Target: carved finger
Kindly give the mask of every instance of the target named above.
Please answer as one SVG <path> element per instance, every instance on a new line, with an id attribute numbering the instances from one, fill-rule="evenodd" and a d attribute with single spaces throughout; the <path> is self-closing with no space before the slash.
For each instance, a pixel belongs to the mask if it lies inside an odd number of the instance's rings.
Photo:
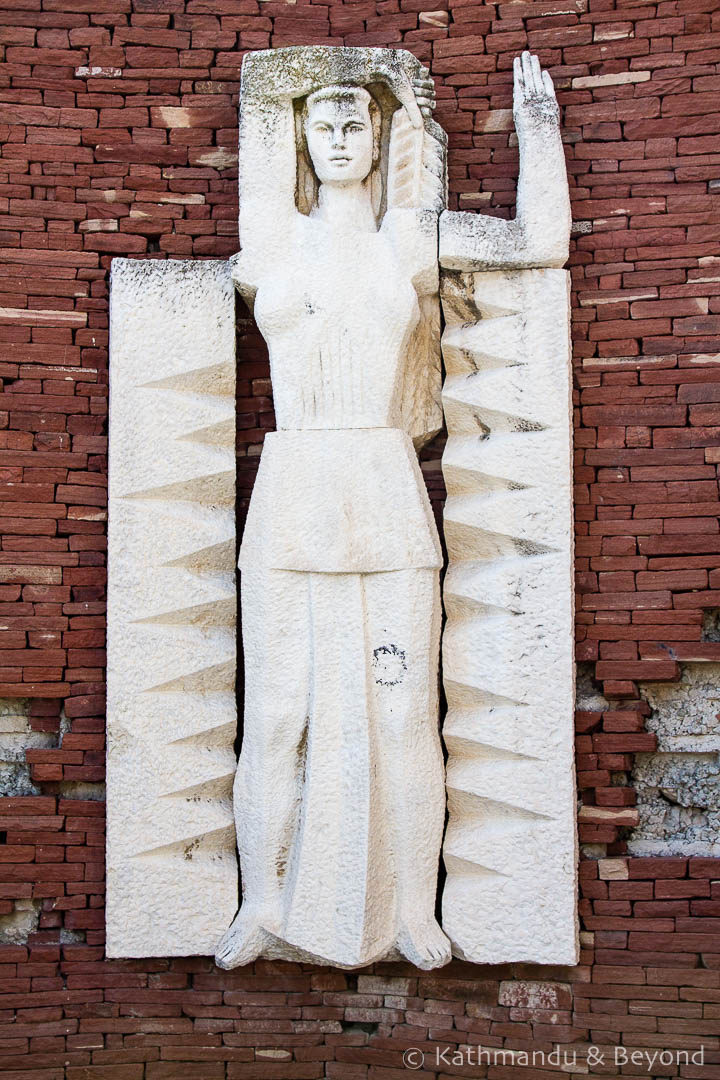
<path id="1" fill-rule="evenodd" d="M 514 93 L 514 98 L 519 101 L 523 97 L 524 91 L 524 82 L 520 57 L 515 57 L 513 61 Z"/>
<path id="2" fill-rule="evenodd" d="M 524 51 L 521 56 L 523 79 L 525 95 L 533 94 L 534 88 L 534 82 L 532 68 L 532 59 L 531 55 L 528 51 Z"/>
<path id="3" fill-rule="evenodd" d="M 536 55 L 531 55 L 531 64 L 533 75 L 533 85 L 535 93 L 539 95 L 543 95 L 543 87 L 542 72 L 539 60 Z"/>
<path id="4" fill-rule="evenodd" d="M 436 105 L 434 89 L 428 88 L 427 85 L 419 86 L 416 82 L 415 87 L 415 94 L 417 103 L 423 116 L 430 117 Z"/>
<path id="5" fill-rule="evenodd" d="M 551 77 L 548 71 L 543 70 L 542 74 L 543 86 L 546 93 L 550 98 L 555 99 L 556 97 L 554 85 Z"/>
<path id="6" fill-rule="evenodd" d="M 395 95 L 407 112 L 413 127 L 418 128 L 423 127 L 423 118 L 415 94 L 414 88 L 409 79 L 405 78 L 397 80 L 393 79 L 389 84 Z"/>

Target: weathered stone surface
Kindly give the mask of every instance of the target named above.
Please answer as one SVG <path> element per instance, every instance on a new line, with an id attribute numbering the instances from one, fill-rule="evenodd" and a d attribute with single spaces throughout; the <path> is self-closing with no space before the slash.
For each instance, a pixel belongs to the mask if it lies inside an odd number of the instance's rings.
<path id="1" fill-rule="evenodd" d="M 111 305 L 111 402 L 108 624 L 108 953 L 112 956 L 181 955 L 210 952 L 237 904 L 237 873 L 230 798 L 235 761 L 235 648 L 234 295 L 226 263 L 142 262 L 118 259 L 113 262 Z"/>
<path id="2" fill-rule="evenodd" d="M 306 280 L 324 306 L 317 319 L 312 304 L 300 328 L 276 313 L 273 294 L 266 281 L 263 303 L 255 314 L 262 333 L 272 323 L 276 363 L 286 357 L 284 383 L 273 387 L 278 428 L 402 426 L 419 446 L 441 428 L 437 221 L 446 197 L 445 132 L 431 119 L 432 93 L 419 83 L 427 73 L 410 53 L 400 50 L 305 46 L 247 54 L 243 61 L 239 129 L 239 227 L 242 252 L 232 259 L 235 284 L 251 307 L 265 267 L 291 263 L 296 280 Z M 373 143 L 361 200 L 353 198 L 333 213 L 333 200 L 319 211 L 320 186 L 303 131 L 307 97 L 335 84 L 372 89 Z M 307 344 L 319 358 L 323 349 L 337 350 L 336 338 L 342 325 L 345 337 L 370 356 L 376 346 L 370 312 L 379 311 L 394 299 L 391 283 L 398 273 L 412 280 L 420 312 L 404 345 L 403 382 L 388 396 L 387 376 L 374 367 L 354 372 L 355 388 L 339 385 L 337 401 L 327 402 L 317 381 L 319 360 L 311 367 L 291 363 L 298 330 L 313 340 Z M 358 305 L 352 266 L 339 278 L 350 241 L 357 267 L 373 265 L 376 296 L 368 296 L 369 308 Z M 343 402 L 348 394 L 353 395 L 352 420 L 343 417 Z M 332 183 L 323 185 L 323 201 L 331 198 Z M 396 319 L 400 334 L 406 330 L 403 317 Z M 284 342 L 278 331 L 284 320 Z M 327 323 L 332 308 L 336 321 Z"/>
<path id="3" fill-rule="evenodd" d="M 36 795 L 40 792 L 30 777 L 30 769 L 25 760 L 25 751 L 30 748 L 46 748 L 54 745 L 55 737 L 50 733 L 32 731 L 29 720 L 29 702 L 22 700 L 0 700 L 0 797 Z"/>
<path id="4" fill-rule="evenodd" d="M 431 119 L 432 85 L 414 57 L 400 52 L 308 47 L 251 55 L 244 65 L 240 133 L 240 252 L 231 272 L 269 344 L 278 432 L 268 436 L 241 550 L 246 678 L 244 743 L 235 784 L 235 813 L 243 876 L 243 907 L 217 948 L 218 963 L 229 968 L 263 955 L 357 967 L 399 953 L 425 969 L 447 962 L 450 945 L 432 916 L 443 813 L 442 763 L 436 728 L 440 549 L 410 439 L 421 445 L 439 426 L 437 215 L 444 203 L 444 136 Z M 573 962 L 575 949 L 571 736 L 572 709 L 567 279 L 561 271 L 511 269 L 560 264 L 568 244 L 567 196 L 553 87 L 527 54 L 516 68 L 515 110 L 522 164 L 516 221 L 477 226 L 474 215 L 455 215 L 443 225 L 446 385 L 449 572 L 445 648 L 450 807 L 445 914 L 456 952 L 472 960 Z M 226 810 L 231 772 L 232 600 L 228 563 L 234 476 L 231 466 L 231 310 L 228 275 L 220 265 L 134 264 L 116 262 L 111 319 L 114 429 L 111 484 L 110 789 L 110 954 L 158 952 L 158 902 L 163 902 L 163 953 L 203 952 L 233 908 L 234 867 Z M 527 851 L 552 851 L 534 904 L 517 902 L 537 891 L 540 862 Z M 146 379 L 147 346 L 157 342 L 158 370 Z M 129 800 L 128 776 L 140 777 L 142 797 Z M 142 439 L 148 430 L 160 432 L 150 455 Z M 136 693 L 125 689 L 139 670 Z"/>
<path id="5" fill-rule="evenodd" d="M 42 901 L 38 899 L 24 898 L 17 898 L 14 903 L 12 911 L 6 914 L 0 914 L 0 945 L 20 944 L 26 943 L 29 937 L 37 932 L 42 905 Z"/>

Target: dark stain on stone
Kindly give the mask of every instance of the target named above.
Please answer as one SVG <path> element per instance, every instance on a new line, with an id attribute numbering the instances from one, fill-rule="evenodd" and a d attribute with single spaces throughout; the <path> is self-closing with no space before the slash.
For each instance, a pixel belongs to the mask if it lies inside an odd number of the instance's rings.
<path id="1" fill-rule="evenodd" d="M 304 783 L 305 777 L 309 724 L 309 718 L 306 717 L 305 723 L 296 751 L 296 766 L 302 782 Z"/>
<path id="2" fill-rule="evenodd" d="M 305 782 L 307 751 L 309 731 L 309 717 L 306 717 L 304 727 L 296 748 L 296 773 L 299 780 L 298 789 L 301 793 Z M 284 840 L 279 849 L 275 860 L 276 874 L 278 880 L 282 880 L 286 873 L 292 839 L 291 835 Z"/>
<path id="3" fill-rule="evenodd" d="M 536 432 L 546 430 L 546 426 L 524 418 L 515 418 L 512 427 L 513 432 L 519 433 L 532 432 Z"/>
<path id="4" fill-rule="evenodd" d="M 407 670 L 406 655 L 405 651 L 393 644 L 379 646 L 374 650 L 372 664 L 376 683 L 385 686 L 394 686 L 399 684 L 403 679 Z"/>
<path id="5" fill-rule="evenodd" d="M 193 855 L 196 850 L 200 844 L 200 838 L 195 838 L 185 847 L 183 852 L 185 860 L 192 861 Z"/>
<path id="6" fill-rule="evenodd" d="M 473 413 L 473 417 L 478 426 L 480 433 L 479 438 L 483 441 L 489 438 L 491 434 L 491 430 L 489 426 L 485 424 L 477 414 L 478 413 Z"/>

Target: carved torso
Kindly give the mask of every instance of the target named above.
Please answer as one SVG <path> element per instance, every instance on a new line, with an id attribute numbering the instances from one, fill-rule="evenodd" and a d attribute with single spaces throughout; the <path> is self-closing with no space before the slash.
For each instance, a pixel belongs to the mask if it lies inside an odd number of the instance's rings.
<path id="1" fill-rule="evenodd" d="M 277 568 L 334 572 L 362 572 L 442 565 L 438 540 L 411 440 L 401 429 L 403 390 L 409 341 L 420 318 L 417 288 L 436 271 L 436 237 L 420 213 L 402 210 L 388 213 L 379 232 L 332 228 L 319 219 L 295 213 L 284 230 L 276 229 L 270 251 L 245 250 L 234 263 L 234 276 L 255 299 L 254 314 L 268 346 L 278 431 L 267 436 L 240 552 L 261 548 L 269 564 Z"/>
<path id="2" fill-rule="evenodd" d="M 385 427 L 397 426 L 399 386 L 407 341 L 419 317 L 417 295 L 388 229 L 374 233 L 355 231 L 338 232 L 320 221 L 297 215 L 292 256 L 259 284 L 254 313 L 259 327 L 269 345 L 277 424 L 279 429 Z"/>
<path id="3" fill-rule="evenodd" d="M 234 275 L 255 292 L 255 319 L 269 347 L 276 418 L 278 430 L 401 427 L 402 386 L 409 339 L 420 317 L 416 287 L 433 274 L 436 264 L 436 240 L 415 211 L 397 211 L 387 214 L 378 233 L 331 228 L 321 220 L 296 213 L 284 231 L 277 230 L 271 258 L 244 251 L 235 264 Z"/>

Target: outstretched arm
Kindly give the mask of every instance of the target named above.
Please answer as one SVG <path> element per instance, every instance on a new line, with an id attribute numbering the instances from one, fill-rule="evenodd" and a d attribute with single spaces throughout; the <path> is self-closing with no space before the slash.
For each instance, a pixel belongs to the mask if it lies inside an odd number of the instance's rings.
<path id="1" fill-rule="evenodd" d="M 513 111 L 520 152 L 520 165 L 517 195 L 517 213 L 513 222 L 465 212 L 447 212 L 440 217 L 440 262 L 445 268 L 465 271 L 560 266 L 567 260 L 571 217 L 565 162 L 559 127 L 559 111 L 551 78 L 546 71 L 542 71 L 538 59 L 527 52 L 514 60 L 514 96 Z"/>
<path id="2" fill-rule="evenodd" d="M 547 71 L 542 71 L 537 58 L 526 52 L 514 61 L 514 117 L 520 151 L 520 168 L 517 195 L 517 217 L 524 235 L 526 250 L 534 259 L 541 259 L 542 265 L 561 265 L 567 260 L 571 217 L 566 168 L 559 124 L 559 110 L 551 77 Z"/>
<path id="3" fill-rule="evenodd" d="M 273 68 L 279 66 L 273 53 L 258 52 L 246 55 L 242 64 L 239 122 L 239 223 L 240 241 L 246 258 L 273 245 L 272 238 L 287 232 L 289 219 L 295 211 L 295 192 L 297 168 L 295 122 L 292 97 L 288 88 L 278 79 L 272 80 Z"/>

